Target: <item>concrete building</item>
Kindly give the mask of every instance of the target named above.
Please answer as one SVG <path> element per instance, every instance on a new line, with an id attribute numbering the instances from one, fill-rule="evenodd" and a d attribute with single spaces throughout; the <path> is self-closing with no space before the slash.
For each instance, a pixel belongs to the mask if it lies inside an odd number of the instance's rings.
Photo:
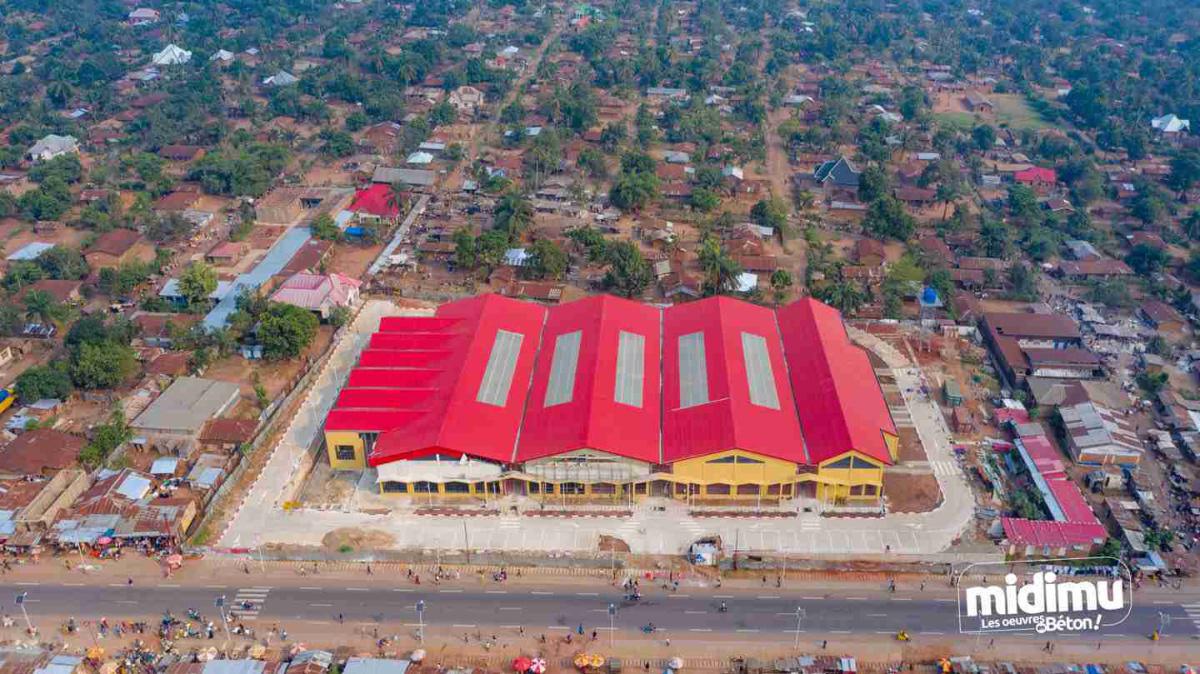
<path id="1" fill-rule="evenodd" d="M 132 421 L 131 428 L 139 437 L 134 438 L 134 443 L 147 446 L 154 445 L 161 449 L 178 450 L 180 454 L 188 454 L 194 445 L 197 436 L 207 421 L 221 416 L 233 408 L 241 395 L 237 384 L 194 377 L 182 377 L 174 382 L 139 415 Z"/>
<path id="2" fill-rule="evenodd" d="M 836 310 L 808 298 L 776 311 L 723 296 L 662 309 L 609 296 L 598 296 L 549 307 L 490 294 L 442 305 L 435 316 L 383 318 L 325 422 L 326 449 L 333 468 L 352 470 L 375 466 L 382 493 L 458 496 L 511 493 L 566 499 L 631 500 L 646 494 L 692 500 L 779 499 L 805 495 L 831 502 L 876 502 L 882 494 L 882 470 L 896 460 L 898 436 L 866 353 L 850 342 Z"/>
<path id="3" fill-rule="evenodd" d="M 1116 464 L 1136 467 L 1144 453 L 1144 447 L 1132 423 L 1124 415 L 1091 401 L 1086 401 L 1071 405 L 1059 406 L 1058 413 L 1066 435 L 1066 446 L 1077 463 L 1092 465 Z"/>

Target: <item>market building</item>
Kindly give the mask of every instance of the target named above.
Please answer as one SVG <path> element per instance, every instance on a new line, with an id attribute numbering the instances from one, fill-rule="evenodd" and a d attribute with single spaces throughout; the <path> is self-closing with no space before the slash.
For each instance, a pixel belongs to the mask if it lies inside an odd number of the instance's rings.
<path id="1" fill-rule="evenodd" d="M 433 316 L 383 317 L 325 421 L 326 449 L 332 468 L 346 470 L 376 469 L 381 493 L 434 498 L 486 498 L 493 495 L 522 495 L 559 500 L 630 501 L 647 496 L 712 501 L 817 498 L 828 502 L 875 503 L 882 495 L 883 470 L 896 460 L 898 436 L 866 352 L 851 343 L 837 311 L 808 297 L 777 311 L 724 296 L 662 308 L 605 295 L 549 307 L 493 294 L 443 304 Z"/>

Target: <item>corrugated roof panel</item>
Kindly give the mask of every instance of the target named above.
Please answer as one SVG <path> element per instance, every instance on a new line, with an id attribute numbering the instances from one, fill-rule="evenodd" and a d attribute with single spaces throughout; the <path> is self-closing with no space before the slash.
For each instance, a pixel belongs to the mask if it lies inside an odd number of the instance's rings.
<path id="1" fill-rule="evenodd" d="M 505 406 L 512 383 L 517 359 L 523 339 L 523 334 L 502 330 L 497 330 L 476 398 L 477 402 L 503 407 Z"/>
<path id="2" fill-rule="evenodd" d="M 544 407 L 567 403 L 573 400 L 582 334 L 580 330 L 558 335 L 555 341 L 548 383 L 544 401 Z"/>
<path id="3" fill-rule="evenodd" d="M 615 402 L 640 408 L 643 407 L 643 395 L 645 375 L 645 339 L 643 335 L 620 330 L 618 338 L 618 347 L 614 398 Z"/>
<path id="4" fill-rule="evenodd" d="M 704 404 L 709 402 L 709 393 L 704 336 L 704 332 L 694 332 L 678 337 L 679 351 L 680 410 Z"/>
<path id="5" fill-rule="evenodd" d="M 779 397 L 770 361 L 765 338 L 759 335 L 746 332 L 741 332 L 741 338 L 743 353 L 743 358 L 749 385 L 750 400 L 752 404 L 776 410 L 780 409 Z"/>

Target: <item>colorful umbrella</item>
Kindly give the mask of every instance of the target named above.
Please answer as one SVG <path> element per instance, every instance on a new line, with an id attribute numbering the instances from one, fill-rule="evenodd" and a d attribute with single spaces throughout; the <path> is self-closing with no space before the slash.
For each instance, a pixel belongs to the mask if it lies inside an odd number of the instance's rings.
<path id="1" fill-rule="evenodd" d="M 603 666 L 605 662 L 605 658 L 600 655 L 592 655 L 589 659 L 589 665 L 594 668 L 599 668 Z"/>
<path id="2" fill-rule="evenodd" d="M 675 670 L 681 669 L 684 665 L 684 661 L 679 657 L 672 657 L 668 663 L 668 668 Z"/>
<path id="3" fill-rule="evenodd" d="M 411 653 L 410 657 L 410 661 L 415 662 L 420 662 L 424 660 L 426 656 L 426 651 L 423 649 L 416 649 Z"/>
<path id="4" fill-rule="evenodd" d="M 521 656 L 514 659 L 511 664 L 513 670 L 517 672 L 523 673 L 530 669 L 532 662 L 530 658 L 523 656 Z"/>
<path id="5" fill-rule="evenodd" d="M 112 538 L 107 536 L 103 536 L 98 538 L 96 542 L 100 545 L 107 545 L 113 542 Z"/>
<path id="6" fill-rule="evenodd" d="M 575 657 L 573 661 L 574 666 L 580 669 L 585 669 L 589 666 L 590 659 L 588 655 L 583 653 L 581 653 Z"/>
<path id="7" fill-rule="evenodd" d="M 533 674 L 543 674 L 546 670 L 546 659 L 539 657 L 534 657 L 529 668 Z"/>

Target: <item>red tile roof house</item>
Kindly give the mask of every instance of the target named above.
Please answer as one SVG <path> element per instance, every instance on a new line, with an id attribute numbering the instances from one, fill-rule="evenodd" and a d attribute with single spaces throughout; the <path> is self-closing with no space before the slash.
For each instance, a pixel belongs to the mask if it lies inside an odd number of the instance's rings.
<path id="1" fill-rule="evenodd" d="M 246 244 L 232 241 L 225 241 L 217 244 L 205 255 L 205 259 L 210 263 L 222 266 L 230 266 L 236 264 L 246 252 L 247 248 Z"/>
<path id="2" fill-rule="evenodd" d="M 389 220 L 393 220 L 399 216 L 399 205 L 392 203 L 392 190 L 391 185 L 384 183 L 376 183 L 364 189 L 357 191 L 348 209 L 359 217 Z"/>
<path id="3" fill-rule="evenodd" d="M 84 438 L 52 429 L 36 429 L 22 433 L 0 449 L 0 478 L 7 479 L 29 476 L 48 476 L 75 464 L 78 455 L 87 443 Z"/>
<path id="4" fill-rule="evenodd" d="M 1036 166 L 1014 173 L 1013 178 L 1014 182 L 1028 186 L 1041 187 L 1049 187 L 1057 184 L 1057 176 L 1055 170 Z"/>
<path id="5" fill-rule="evenodd" d="M 80 289 L 83 285 L 82 281 L 50 279 L 41 279 L 27 287 L 17 295 L 16 299 L 21 302 L 29 292 L 36 291 L 47 293 L 57 302 L 61 304 L 73 303 L 81 299 Z"/>
<path id="6" fill-rule="evenodd" d="M 93 270 L 109 267 L 117 267 L 124 263 L 136 260 L 148 263 L 154 261 L 156 257 L 155 246 L 137 232 L 129 229 L 118 228 L 100 235 L 84 254 L 85 259 Z"/>
<path id="7" fill-rule="evenodd" d="M 1058 314 L 1008 313 L 987 313 L 982 317 L 981 330 L 984 340 L 1006 381 L 1011 385 L 1019 385 L 1040 362 L 1054 363 L 1065 359 L 1095 357 L 1083 348 L 1082 336 L 1076 323 L 1069 317 Z M 1055 358 L 1054 350 L 1064 351 L 1059 358 Z M 1084 365 L 1094 365 L 1096 361 L 1089 359 Z"/>
<path id="8" fill-rule="evenodd" d="M 326 275 L 301 272 L 293 275 L 281 284 L 271 296 L 271 301 L 285 303 L 315 312 L 323 319 L 328 319 L 334 307 L 350 307 L 357 303 L 359 296 L 360 281 L 337 272 Z"/>

